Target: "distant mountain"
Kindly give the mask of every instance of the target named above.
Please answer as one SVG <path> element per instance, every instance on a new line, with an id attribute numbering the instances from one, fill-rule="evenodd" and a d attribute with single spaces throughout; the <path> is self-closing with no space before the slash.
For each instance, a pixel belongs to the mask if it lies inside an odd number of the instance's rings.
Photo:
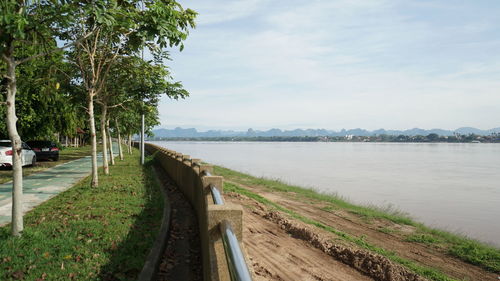
<path id="1" fill-rule="evenodd" d="M 500 133 L 500 127 L 487 130 L 482 130 L 470 127 L 464 127 L 454 130 L 432 129 L 428 130 L 416 128 L 405 130 L 389 130 L 381 129 L 370 131 L 360 128 L 345 130 L 335 131 L 323 129 L 305 129 L 283 130 L 274 128 L 266 131 L 255 130 L 250 128 L 246 131 L 218 130 L 211 130 L 203 132 L 199 132 L 194 128 L 182 128 L 178 127 L 174 129 L 166 129 L 162 128 L 153 130 L 154 136 L 160 138 L 195 138 L 202 137 L 206 138 L 215 137 L 292 137 L 296 136 L 300 137 L 331 136 L 344 136 L 348 135 L 359 136 L 392 135 L 406 135 L 410 136 L 435 134 L 443 136 L 451 136 L 455 134 L 468 135 L 468 134 L 485 135 L 490 135 L 493 133 Z"/>

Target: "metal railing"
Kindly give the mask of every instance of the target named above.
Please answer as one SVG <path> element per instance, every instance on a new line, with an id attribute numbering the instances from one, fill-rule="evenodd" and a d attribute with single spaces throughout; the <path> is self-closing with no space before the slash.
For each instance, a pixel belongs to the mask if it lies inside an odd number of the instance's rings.
<path id="1" fill-rule="evenodd" d="M 243 254 L 236 236 L 229 221 L 225 220 L 220 223 L 220 228 L 223 242 L 227 258 L 230 271 L 231 279 L 236 281 L 251 281 L 252 279 L 243 255 Z"/>
<path id="2" fill-rule="evenodd" d="M 252 281 L 251 275 L 247 265 L 242 251 L 238 240 L 233 230 L 230 221 L 224 220 L 219 225 L 222 236 L 223 243 L 228 263 L 230 273 L 232 281 Z M 212 185 L 210 187 L 213 200 L 215 205 L 223 205 L 224 201 L 221 193 L 216 187 Z M 211 173 L 205 170 L 204 175 L 207 176 L 211 176 Z"/>
<path id="3" fill-rule="evenodd" d="M 214 204 L 219 205 L 223 205 L 224 203 L 224 201 L 222 195 L 218 189 L 215 186 L 211 185 L 210 188 Z M 212 176 L 210 172 L 206 171 L 204 171 L 204 176 Z"/>
<path id="4" fill-rule="evenodd" d="M 214 186 L 210 186 L 211 191 L 213 200 L 216 205 L 223 205 L 224 203 L 223 197 L 222 196 L 219 190 Z"/>

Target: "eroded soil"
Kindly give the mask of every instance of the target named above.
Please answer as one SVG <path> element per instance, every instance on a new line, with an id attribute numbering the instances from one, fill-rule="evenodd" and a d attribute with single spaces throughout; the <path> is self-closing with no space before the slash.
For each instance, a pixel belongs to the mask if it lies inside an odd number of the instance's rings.
<path id="1" fill-rule="evenodd" d="M 307 225 L 279 212 L 269 210 L 261 204 L 251 199 L 236 193 L 228 193 L 224 196 L 233 202 L 245 206 L 244 225 L 244 244 L 253 263 L 253 267 L 259 280 L 399 280 L 426 280 L 400 265 L 390 261 L 386 258 L 340 240 L 336 235 L 313 226 Z M 298 200 L 291 194 L 279 192 L 270 192 L 259 186 L 247 186 L 236 182 L 232 182 L 301 215 L 332 227 L 355 237 L 365 237 L 366 241 L 373 245 L 394 252 L 399 256 L 424 266 L 437 269 L 453 279 L 460 280 L 499 280 L 497 275 L 452 257 L 430 246 L 404 241 L 403 236 L 397 234 L 412 232 L 412 227 L 402 226 L 386 221 L 378 220 L 368 223 L 361 218 L 342 210 L 325 210 L 324 202 Z M 398 230 L 392 233 L 380 232 L 381 228 Z"/>
<path id="2" fill-rule="evenodd" d="M 257 213 L 245 207 L 244 218 L 244 244 L 256 276 L 255 281 L 272 280 L 289 281 L 302 280 L 306 281 L 339 280 L 351 280 L 355 281 L 374 280 L 367 276 L 338 260 L 330 258 L 327 254 L 313 246 L 307 241 L 293 237 L 289 232 L 273 221 L 263 217 L 264 213 Z M 242 204 L 241 200 L 245 200 L 247 204 L 255 203 L 248 199 L 230 197 L 226 196 L 227 200 L 233 201 L 235 203 Z"/>

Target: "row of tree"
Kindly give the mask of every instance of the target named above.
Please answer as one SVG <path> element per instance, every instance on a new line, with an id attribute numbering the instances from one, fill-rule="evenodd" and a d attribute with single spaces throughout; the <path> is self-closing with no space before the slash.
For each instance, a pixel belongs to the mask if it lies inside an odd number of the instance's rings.
<path id="1" fill-rule="evenodd" d="M 425 136 L 421 135 L 412 136 L 406 135 L 387 135 L 387 134 L 371 136 L 355 136 L 351 135 L 345 136 L 254 136 L 256 137 L 246 136 L 220 137 L 149 137 L 148 140 L 161 141 L 217 141 L 242 142 L 246 141 L 267 142 L 415 142 L 430 142 L 434 143 L 438 142 L 449 143 L 466 143 L 475 142 L 498 143 L 500 142 L 500 133 L 494 133 L 490 135 L 482 136 L 473 134 L 463 135 L 458 134 L 453 136 L 442 136 L 435 134 L 429 134 Z"/>
<path id="2" fill-rule="evenodd" d="M 45 138 L 58 134 L 73 136 L 79 127 L 85 127 L 89 130 L 92 149 L 92 187 L 98 187 L 97 158 L 97 128 L 103 140 L 104 172 L 109 173 L 107 158 L 107 140 L 110 130 L 131 136 L 139 130 L 141 114 L 145 114 L 149 127 L 157 124 L 158 116 L 157 106 L 160 96 L 164 94 L 175 99 L 187 97 L 188 93 L 179 82 L 174 82 L 164 62 L 168 57 L 167 47 L 178 47 L 182 50 L 190 29 L 195 27 L 196 12 L 184 8 L 174 0 L 79 0 L 2 0 L 0 4 L 0 48 L 1 102 L 0 112 L 5 118 L 5 124 L 0 124 L 0 134 L 5 134 L 13 143 L 13 193 L 12 232 L 16 237 L 23 231 L 22 206 L 22 189 L 21 138 Z M 152 59 L 145 60 L 142 55 L 145 49 Z"/>

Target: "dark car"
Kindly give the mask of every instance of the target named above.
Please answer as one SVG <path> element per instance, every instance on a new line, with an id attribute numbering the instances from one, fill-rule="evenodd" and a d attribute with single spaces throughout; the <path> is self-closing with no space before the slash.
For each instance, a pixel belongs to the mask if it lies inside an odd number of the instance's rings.
<path id="1" fill-rule="evenodd" d="M 59 161 L 59 149 L 56 144 L 55 142 L 49 141 L 28 141 L 27 143 L 32 149 L 35 153 L 37 158 L 37 160 L 47 160 L 51 159 L 55 161 Z"/>

